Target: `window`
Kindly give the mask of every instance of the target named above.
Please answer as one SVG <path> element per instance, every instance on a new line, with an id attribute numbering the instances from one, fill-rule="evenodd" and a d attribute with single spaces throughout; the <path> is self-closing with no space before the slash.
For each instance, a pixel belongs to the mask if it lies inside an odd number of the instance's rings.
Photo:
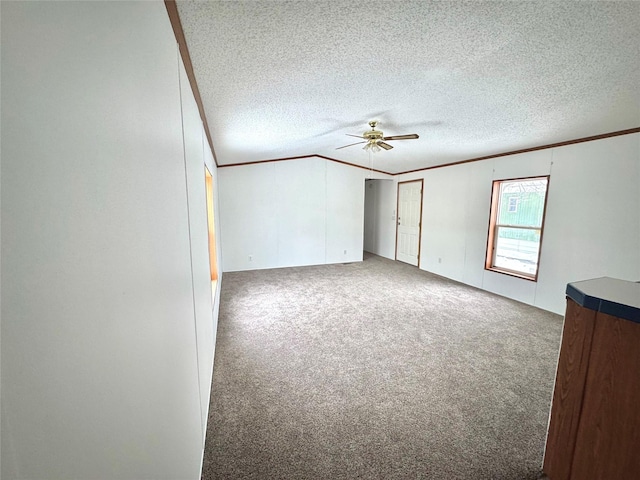
<path id="1" fill-rule="evenodd" d="M 487 251 L 485 268 L 490 270 L 513 275 L 536 281 L 537 279 L 549 176 L 530 178 L 493 181 L 492 199 Z"/>
<path id="2" fill-rule="evenodd" d="M 215 293 L 215 283 L 218 277 L 217 264 L 217 258 L 215 236 L 214 208 L 213 199 L 213 178 L 207 167 L 205 166 L 205 183 L 207 212 L 208 236 L 209 247 L 210 267 L 212 286 L 212 288 Z"/>

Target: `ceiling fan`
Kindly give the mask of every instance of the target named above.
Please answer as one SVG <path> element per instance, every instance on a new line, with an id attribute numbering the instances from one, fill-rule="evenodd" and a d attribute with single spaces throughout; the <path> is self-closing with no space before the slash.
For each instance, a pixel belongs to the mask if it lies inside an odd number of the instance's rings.
<path id="1" fill-rule="evenodd" d="M 336 148 L 339 149 L 365 143 L 364 150 L 376 152 L 382 149 L 389 150 L 394 147 L 384 142 L 389 141 L 411 139 L 417 139 L 420 137 L 416 134 L 411 134 L 391 136 L 385 137 L 382 131 L 376 130 L 377 121 L 370 121 L 369 124 L 372 130 L 364 132 L 362 136 L 347 134 L 345 135 L 364 139 L 364 141 L 358 142 L 340 147 Z"/>

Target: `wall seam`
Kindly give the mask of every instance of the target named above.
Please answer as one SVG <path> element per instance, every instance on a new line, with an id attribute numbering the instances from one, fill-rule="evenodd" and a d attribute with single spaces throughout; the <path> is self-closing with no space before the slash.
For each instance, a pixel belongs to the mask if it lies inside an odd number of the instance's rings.
<path id="1" fill-rule="evenodd" d="M 554 162 L 554 158 L 556 149 L 552 147 L 551 152 L 551 157 L 548 174 L 550 180 L 552 173 Z M 537 299 L 539 284 L 538 277 L 535 283 L 533 303 L 534 306 L 538 306 Z M 548 182 L 546 195 L 547 197 L 545 201 L 546 205 L 548 205 L 548 199 L 550 195 L 551 191 L 549 187 L 551 181 Z M 537 272 L 536 276 L 539 277 L 540 271 L 540 266 L 542 262 L 540 256 L 537 267 Z M 539 246 L 540 250 L 542 255 L 542 245 Z M 547 227 L 543 223 L 542 228 L 544 229 Z M 545 217 L 547 213 L 545 208 Z M 545 220 L 543 217 L 543 221 Z"/>
<path id="2" fill-rule="evenodd" d="M 196 358 L 196 374 L 198 385 L 198 397 L 200 416 L 198 423 L 200 427 L 200 437 L 204 449 L 204 432 L 202 424 L 203 408 L 201 391 L 199 358 L 197 325 L 194 274 L 192 238 L 190 212 L 187 166 L 187 159 L 185 135 L 183 102 L 180 69 L 180 52 L 178 47 L 177 52 L 178 80 L 180 104 L 183 151 L 183 158 L 185 189 L 187 212 L 187 221 L 189 245 L 189 250 L 191 277 L 191 290 L 192 296 L 193 318 L 194 335 Z"/>
<path id="3" fill-rule="evenodd" d="M 327 185 L 328 177 L 328 162 L 324 159 L 324 194 L 325 200 L 324 204 L 325 208 L 324 229 L 324 263 L 327 264 L 328 254 L 327 232 L 328 226 L 328 205 L 329 201 L 328 194 L 328 183 Z"/>

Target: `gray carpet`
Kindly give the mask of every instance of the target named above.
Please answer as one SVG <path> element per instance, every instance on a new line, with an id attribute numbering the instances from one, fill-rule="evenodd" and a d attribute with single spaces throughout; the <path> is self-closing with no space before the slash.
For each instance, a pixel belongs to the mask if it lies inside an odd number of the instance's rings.
<path id="1" fill-rule="evenodd" d="M 500 479 L 519 480 L 539 478 L 562 325 L 562 317 L 439 277 L 401 263 L 365 253 L 365 261 L 360 263 L 229 273 L 223 275 L 216 357 L 203 470 L 204 479 Z"/>

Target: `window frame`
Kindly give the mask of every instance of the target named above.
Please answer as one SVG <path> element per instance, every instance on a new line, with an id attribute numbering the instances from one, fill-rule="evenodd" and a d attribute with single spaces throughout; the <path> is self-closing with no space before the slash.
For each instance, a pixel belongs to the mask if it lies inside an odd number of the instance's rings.
<path id="1" fill-rule="evenodd" d="M 218 278 L 217 251 L 216 247 L 215 226 L 215 216 L 213 192 L 213 175 L 212 175 L 205 163 L 204 168 L 205 190 L 207 217 L 208 243 L 209 257 L 210 277 L 212 284 L 212 289 L 215 296 L 215 289 Z"/>
<path id="2" fill-rule="evenodd" d="M 503 274 L 535 282 L 537 282 L 539 274 L 545 223 L 550 181 L 550 175 L 537 175 L 537 176 L 513 178 L 494 180 L 492 184 L 492 189 L 490 209 L 490 214 L 485 263 L 485 270 Z M 526 230 L 531 230 L 532 227 L 523 227 L 515 225 L 503 225 L 497 223 L 500 201 L 500 187 L 502 183 L 509 182 L 539 180 L 545 179 L 547 181 L 540 230 L 540 238 L 536 266 L 536 271 L 535 275 L 530 275 L 522 272 L 501 267 L 495 266 L 495 258 L 497 231 L 499 227 L 514 228 Z M 537 226 L 532 229 L 537 230 Z"/>

